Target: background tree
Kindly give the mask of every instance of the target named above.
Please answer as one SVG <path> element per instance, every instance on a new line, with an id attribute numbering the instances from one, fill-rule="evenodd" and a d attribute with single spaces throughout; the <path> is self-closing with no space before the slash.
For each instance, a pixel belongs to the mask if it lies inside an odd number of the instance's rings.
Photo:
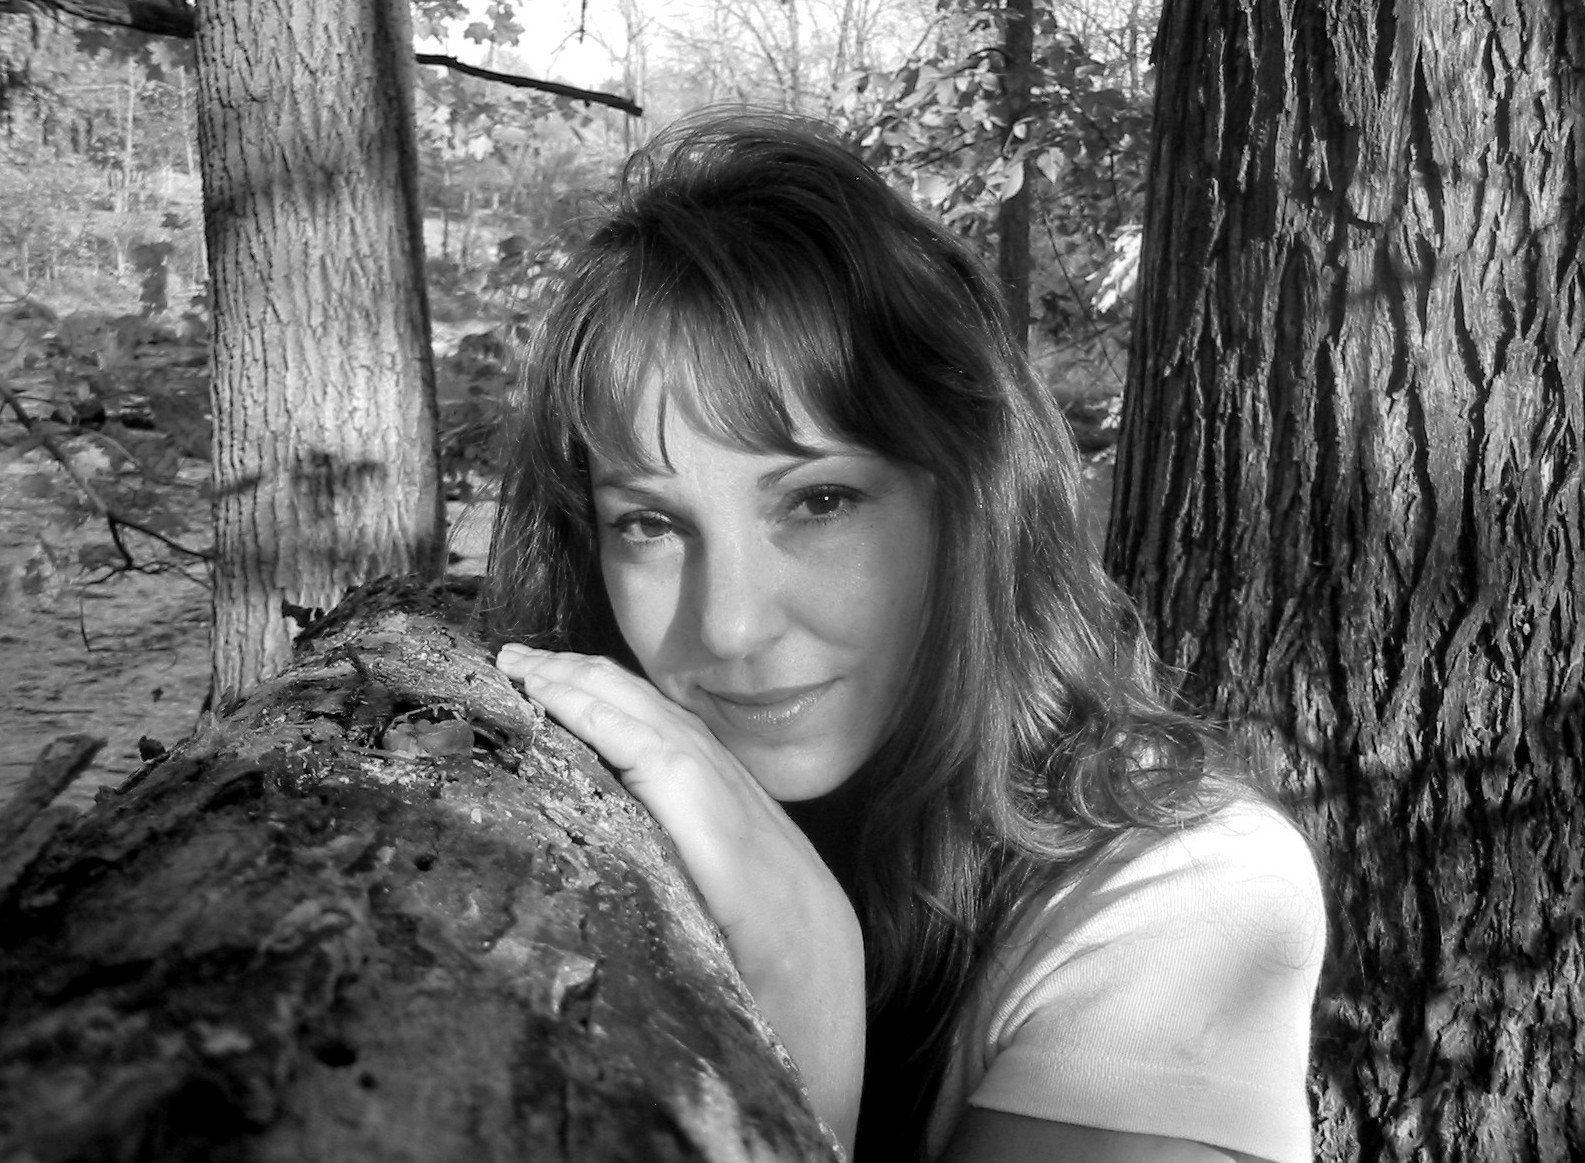
<path id="1" fill-rule="evenodd" d="M 920 50 L 900 69 L 876 69 L 854 75 L 839 113 L 867 158 L 974 243 L 1003 276 L 1014 313 L 1030 320 L 1036 364 L 1059 395 L 1082 406 L 1090 398 L 1120 395 L 1139 224 L 1143 212 L 1144 166 L 1151 88 L 1138 63 L 1117 46 L 1138 47 L 1141 28 L 1148 28 L 1154 4 L 1036 0 L 1026 7 L 961 0 L 944 6 Z"/>
<path id="2" fill-rule="evenodd" d="M 12 297 L 68 277 L 89 264 L 116 278 L 135 278 L 139 247 L 160 244 L 162 271 L 190 283 L 200 278 L 203 261 L 195 230 L 180 231 L 197 225 L 197 206 L 181 206 L 180 197 L 197 179 L 197 164 L 193 138 L 191 53 L 184 43 L 147 37 L 130 38 L 96 26 L 69 27 L 36 9 L 10 17 L 0 4 L 0 118 L 4 123 L 4 156 L 0 160 L 0 287 Z M 139 303 L 147 314 L 170 305 Z"/>
<path id="3" fill-rule="evenodd" d="M 1027 345 L 1030 320 L 1030 234 L 1034 164 L 1026 155 L 1012 167 L 1002 189 L 997 214 L 997 272 L 1004 288 L 1013 334 L 1021 345 Z M 1017 153 L 1018 138 L 1028 136 L 1034 63 L 1034 0 L 1007 0 L 1003 23 L 1001 86 L 1003 91 L 1005 132 L 1002 144 L 1003 153 Z"/>
<path id="4" fill-rule="evenodd" d="M 215 313 L 213 351 L 215 534 L 213 649 L 215 694 L 238 694 L 288 662 L 291 636 L 284 606 L 331 608 L 347 587 L 384 573 L 438 575 L 444 564 L 443 512 L 436 448 L 436 414 L 414 139 L 411 34 L 407 0 L 363 0 L 331 7 L 308 0 L 201 2 L 196 25 L 200 156 L 204 181 L 206 237 Z"/>
<path id="5" fill-rule="evenodd" d="M 1581 787 L 1585 668 L 1585 489 L 1580 450 L 1585 431 L 1585 206 L 1585 14 L 1560 0 L 1453 3 L 1435 0 L 1276 0 L 1244 5 L 1168 0 L 1160 33 L 1150 209 L 1109 549 L 1112 566 L 1138 599 L 1164 657 L 1189 673 L 1189 693 L 1213 712 L 1247 719 L 1288 758 L 1302 816 L 1322 845 L 1332 897 L 1332 951 L 1319 1019 L 1315 1089 L 1319 1152 L 1322 1159 L 1557 1160 L 1585 1153 L 1585 1035 L 1579 986 L 1585 943 L 1585 788 Z"/>
<path id="6" fill-rule="evenodd" d="M 290 611 L 329 608 L 348 585 L 385 572 L 436 574 L 444 563 L 443 509 L 436 449 L 436 413 L 412 96 L 414 58 L 408 3 L 370 1 L 347 11 L 271 2 L 238 5 L 0 0 L 7 93 L 18 92 L 17 75 L 39 92 L 33 68 L 61 40 L 117 61 L 108 116 L 71 122 L 73 146 L 111 173 L 109 213 L 127 225 L 116 232 L 116 271 L 138 268 L 145 316 L 160 316 L 171 302 L 170 270 L 182 256 L 173 242 L 151 241 L 150 200 L 134 176 L 149 171 L 151 111 L 161 70 L 177 79 L 169 131 L 191 171 L 185 38 L 197 36 L 197 98 L 210 278 L 204 299 L 215 311 L 212 373 L 214 546 L 213 694 L 238 693 L 283 664 L 290 650 Z M 424 63 L 449 65 L 453 89 L 504 81 L 490 109 L 499 131 L 473 134 L 471 160 L 509 166 L 491 194 L 495 212 L 506 184 L 517 211 L 534 183 L 528 141 L 510 128 L 518 113 L 529 123 L 575 96 L 637 112 L 625 99 L 424 55 Z M 149 336 L 116 326 L 113 340 L 86 345 L 100 367 L 84 400 L 52 408 L 71 425 L 104 418 L 107 395 L 128 395 L 107 373 Z M 423 9 L 427 29 L 472 15 L 467 35 L 496 45 L 524 32 L 503 0 L 471 10 L 449 0 L 428 0 Z M 126 528 L 158 529 L 162 523 L 108 514 L 114 547 L 94 563 L 143 569 L 119 535 Z M 430 114 L 455 132 L 479 123 L 479 99 L 432 102 Z M 32 248 L 35 220 L 8 215 L 24 288 L 37 261 Z M 116 463 L 139 459 L 126 434 L 95 431 Z M 64 136 L 36 100 L 32 122 L 45 146 Z M 62 37 L 57 11 L 94 20 Z M 523 273 L 498 269 L 494 242 L 482 246 L 492 278 Z M 152 216 L 163 232 L 184 225 L 170 210 Z M 30 448 L 41 435 L 13 402 Z M 510 228 L 505 233 L 518 259 L 529 245 Z M 6 351 L 7 361 L 36 362 L 38 352 Z M 79 485 L 91 475 L 67 466 Z"/>

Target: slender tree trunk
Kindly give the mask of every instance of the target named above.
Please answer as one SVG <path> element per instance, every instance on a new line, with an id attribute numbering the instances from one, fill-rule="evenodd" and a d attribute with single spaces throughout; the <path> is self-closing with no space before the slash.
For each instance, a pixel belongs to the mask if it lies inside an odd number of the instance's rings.
<path id="1" fill-rule="evenodd" d="M 787 102 L 785 107 L 793 112 L 802 113 L 804 104 L 803 81 L 803 58 L 800 14 L 798 10 L 799 0 L 781 0 L 786 16 L 788 38 L 786 67 L 788 80 Z"/>
<path id="2" fill-rule="evenodd" d="M 854 30 L 854 12 L 855 0 L 842 0 L 837 7 L 837 25 L 834 36 L 835 48 L 830 69 L 827 75 L 827 89 L 834 91 L 849 71 L 850 61 L 859 59 L 857 44 L 857 34 Z M 849 48 L 850 44 L 855 47 L 850 55 Z"/>
<path id="3" fill-rule="evenodd" d="M 201 0 L 196 29 L 200 143 L 208 250 L 215 315 L 213 358 L 215 568 L 213 646 L 215 696 L 223 701 L 281 668 L 290 655 L 290 632 L 281 605 L 329 609 L 348 586 L 384 573 L 438 573 L 443 564 L 443 510 L 437 465 L 434 385 L 416 177 L 410 21 L 405 0 L 357 0 L 329 5 L 308 0 Z"/>
<path id="4" fill-rule="evenodd" d="M 463 224 L 459 246 L 459 257 L 458 262 L 461 269 L 466 270 L 471 266 L 471 248 L 477 217 L 475 213 L 479 180 L 477 173 L 478 166 L 469 167 L 470 172 L 465 179 L 467 186 L 465 190 L 462 216 Z"/>
<path id="5" fill-rule="evenodd" d="M 123 185 L 121 209 L 125 212 L 130 209 L 135 159 L 135 121 L 138 87 L 137 62 L 130 57 L 127 62 L 127 101 L 123 129 Z"/>
<path id="6" fill-rule="evenodd" d="M 999 203 L 997 218 L 997 264 L 1015 339 L 1022 346 L 1027 346 L 1030 321 L 1030 238 L 1032 203 L 1032 163 L 1024 161 L 1017 190 Z M 1014 128 L 1029 114 L 1033 50 L 1034 0 L 1008 0 L 1004 13 L 1004 69 L 1002 75 L 1005 97 L 1004 111 L 1007 121 L 1006 149 L 1016 146 Z"/>
<path id="7" fill-rule="evenodd" d="M 831 1160 L 829 1143 L 782 1051 L 758 1014 L 663 832 L 582 746 L 521 700 L 463 628 L 470 598 L 447 587 L 381 583 L 358 593 L 303 638 L 296 663 L 69 826 L 0 827 L 0 836 L 50 835 L 0 870 L 0 1159 L 63 1163 L 133 1163 L 220 1159 L 244 1163 L 425 1163 Z M 97 742 L 71 738 L 35 772 L 81 764 Z"/>
<path id="8" fill-rule="evenodd" d="M 195 144 L 196 129 L 193 125 L 193 98 L 189 88 L 189 74 L 187 66 L 180 66 L 176 71 L 178 82 L 178 97 L 182 130 L 181 134 L 185 160 L 184 173 L 190 177 L 197 172 Z"/>
<path id="9" fill-rule="evenodd" d="M 1109 548 L 1112 567 L 1136 596 L 1166 660 L 1190 672 L 1189 692 L 1214 712 L 1247 718 L 1289 757 L 1300 814 L 1320 841 L 1333 892 L 1333 951 L 1319 1016 L 1314 1084 L 1319 1155 L 1326 1160 L 1556 1160 L 1585 1157 L 1585 1012 L 1580 985 L 1585 946 L 1585 788 L 1582 784 L 1585 572 L 1585 267 L 1585 11 L 1561 0 L 1266 0 L 1241 4 L 1172 0 L 1161 25 L 1151 198 Z"/>

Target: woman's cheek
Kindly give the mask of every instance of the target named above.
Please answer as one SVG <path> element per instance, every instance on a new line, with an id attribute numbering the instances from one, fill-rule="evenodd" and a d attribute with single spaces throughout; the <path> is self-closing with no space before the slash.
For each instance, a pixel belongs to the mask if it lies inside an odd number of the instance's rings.
<path id="1" fill-rule="evenodd" d="M 602 557 L 602 570 L 608 598 L 622 637 L 652 681 L 658 681 L 657 668 L 661 646 L 675 618 L 677 587 L 673 572 L 655 564 L 626 561 Z"/>

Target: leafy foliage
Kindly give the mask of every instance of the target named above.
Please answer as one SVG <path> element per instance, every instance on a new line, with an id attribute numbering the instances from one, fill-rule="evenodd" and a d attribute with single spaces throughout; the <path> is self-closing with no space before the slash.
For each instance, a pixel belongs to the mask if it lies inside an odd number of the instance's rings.
<path id="1" fill-rule="evenodd" d="M 470 5 L 464 0 L 413 0 L 412 11 L 415 35 L 419 38 L 441 38 L 448 34 L 452 26 L 468 21 L 464 35 L 470 40 L 507 46 L 516 44 L 525 30 L 518 20 L 518 5 L 509 0 L 490 0 L 483 5 Z"/>
<path id="2" fill-rule="evenodd" d="M 1051 0 L 1035 5 L 1034 52 L 1028 113 L 1014 121 L 1008 113 L 1002 48 L 1006 9 L 963 2 L 933 49 L 895 72 L 856 72 L 848 77 L 841 121 L 865 156 L 927 208 L 936 212 L 988 254 L 993 245 L 997 205 L 1034 180 L 1036 224 L 1031 294 L 1037 318 L 1048 339 L 1049 359 L 1099 365 L 1119 389 L 1132 302 L 1130 247 L 1142 214 L 1150 116 L 1148 84 L 1136 80 L 1136 61 L 1098 58 Z"/>
<path id="3" fill-rule="evenodd" d="M 0 20 L 0 61 L 27 78 L 27 87 L 5 106 L 0 151 L 0 290 L 13 298 L 38 295 L 45 286 L 55 307 L 68 310 L 88 305 L 114 313 L 138 308 L 150 315 L 184 307 L 201 289 L 203 258 L 198 230 L 199 202 L 187 46 L 88 25 L 71 25 L 34 15 Z"/>
<path id="4" fill-rule="evenodd" d="M 998 202 L 1031 180 L 1036 198 L 1033 296 L 1045 342 L 1038 351 L 1049 380 L 1081 402 L 1120 381 L 1129 323 L 1142 191 L 1149 89 L 1103 0 L 1038 0 L 1031 108 L 1016 123 L 1007 114 L 1001 73 L 1004 9 L 970 0 L 847 0 L 720 0 L 669 29 L 631 3 L 619 5 L 625 35 L 609 44 L 613 68 L 651 107 L 679 111 L 691 100 L 727 98 L 793 106 L 837 118 L 865 154 L 909 194 L 989 252 Z M 42 15 L 42 8 L 0 22 L 0 299 L 46 298 L 62 317 L 29 337 L 17 364 L 36 430 L 0 420 L 0 460 L 16 457 L 45 431 L 74 449 L 103 500 L 175 537 L 154 494 L 183 459 L 208 455 L 205 371 L 169 355 L 204 343 L 205 288 L 193 124 L 190 44 Z M 548 94 L 503 87 L 436 67 L 417 69 L 416 108 L 431 299 L 436 320 L 443 466 L 450 495 L 461 498 L 492 473 L 492 437 L 504 413 L 513 346 L 555 284 L 563 249 L 644 128 Z M 415 31 L 422 41 L 483 47 L 491 68 L 529 72 L 517 54 L 527 35 L 520 5 L 509 0 L 414 0 Z M 31 487 L 55 489 L 73 520 L 87 520 L 94 508 L 59 474 L 44 473 Z M 122 561 L 107 541 L 101 566 Z M 1092 426 L 1108 424 L 1103 402 Z"/>
<path id="5" fill-rule="evenodd" d="M 416 98 L 421 174 L 429 232 L 427 244 L 432 291 L 455 300 L 456 310 L 504 320 L 526 308 L 524 281 L 553 259 L 557 239 L 578 216 L 586 193 L 604 186 L 617 157 L 586 149 L 579 136 L 591 121 L 589 112 L 568 99 L 527 90 L 510 89 L 442 70 L 422 70 Z"/>

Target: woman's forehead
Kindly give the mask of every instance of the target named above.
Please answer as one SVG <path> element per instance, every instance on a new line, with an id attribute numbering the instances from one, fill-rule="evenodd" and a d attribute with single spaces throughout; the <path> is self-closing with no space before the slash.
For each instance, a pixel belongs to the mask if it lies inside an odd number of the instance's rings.
<path id="1" fill-rule="evenodd" d="M 854 441 L 818 420 L 806 402 L 797 397 L 789 399 L 765 386 L 702 384 L 700 376 L 651 364 L 623 397 L 605 399 L 592 426 L 591 454 L 599 460 L 632 468 L 669 467 L 669 451 L 680 434 L 701 437 L 724 448 L 756 453 L 771 452 L 801 456 L 822 455 L 833 449 L 862 450 Z"/>

